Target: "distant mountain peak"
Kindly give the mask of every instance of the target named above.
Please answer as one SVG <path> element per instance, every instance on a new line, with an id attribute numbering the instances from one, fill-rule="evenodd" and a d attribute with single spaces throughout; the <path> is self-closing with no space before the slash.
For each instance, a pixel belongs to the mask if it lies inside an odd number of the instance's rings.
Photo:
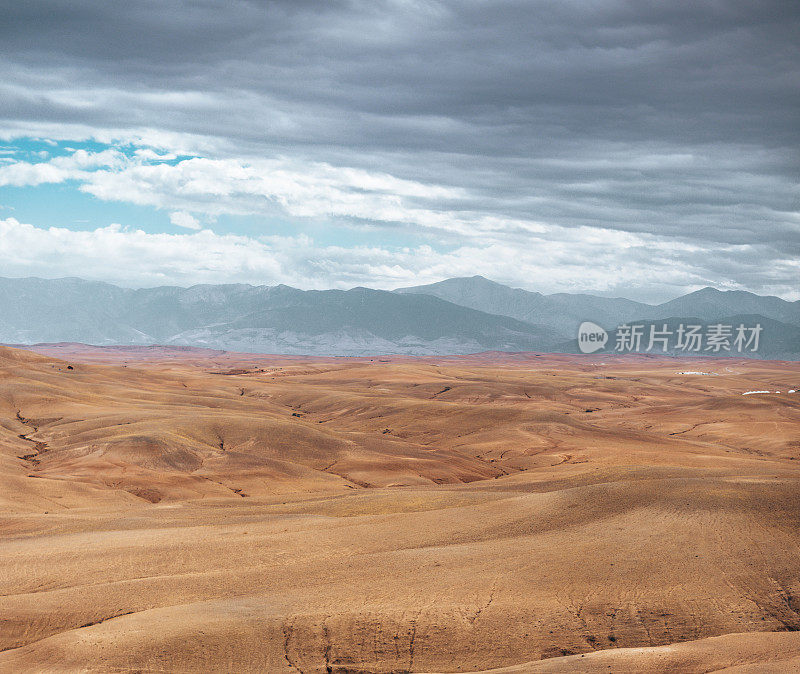
<path id="1" fill-rule="evenodd" d="M 480 275 L 472 275 L 474 276 L 456 277 L 445 279 L 441 281 L 419 286 L 415 286 L 407 288 L 398 288 L 397 291 L 413 290 L 417 290 L 421 288 L 428 288 L 432 289 L 441 288 L 454 288 L 474 290 L 481 289 L 500 289 L 509 290 L 509 287 Z"/>
<path id="2" fill-rule="evenodd" d="M 731 296 L 756 296 L 755 294 L 748 291 L 736 289 L 730 290 L 722 290 L 711 286 L 706 286 L 685 296 L 694 296 L 717 297 L 724 295 Z"/>
<path id="3" fill-rule="evenodd" d="M 436 283 L 431 284 L 429 285 L 450 284 L 480 284 L 501 285 L 481 275 L 475 275 L 471 276 L 448 278 Z"/>

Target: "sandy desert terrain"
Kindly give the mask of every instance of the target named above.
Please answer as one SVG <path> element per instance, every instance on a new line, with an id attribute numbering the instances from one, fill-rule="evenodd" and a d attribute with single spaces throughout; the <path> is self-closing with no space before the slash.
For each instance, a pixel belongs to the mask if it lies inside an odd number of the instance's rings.
<path id="1" fill-rule="evenodd" d="M 106 349 L 59 345 L 24 351 L 0 347 L 0 671 L 502 672 L 780 672 L 800 670 L 800 392 L 800 363 L 724 359 L 694 360 L 495 354 L 445 358 L 302 359 L 174 349 Z"/>

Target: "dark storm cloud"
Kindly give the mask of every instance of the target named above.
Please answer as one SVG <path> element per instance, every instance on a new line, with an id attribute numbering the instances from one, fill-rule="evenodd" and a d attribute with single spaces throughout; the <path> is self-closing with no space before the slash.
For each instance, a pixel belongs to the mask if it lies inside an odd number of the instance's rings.
<path id="1" fill-rule="evenodd" d="M 30 120 L 105 128 L 148 127 L 220 138 L 226 153 L 264 155 L 276 153 L 389 172 L 400 177 L 466 188 L 464 203 L 438 204 L 571 227 L 586 225 L 666 235 L 685 240 L 757 245 L 765 265 L 776 251 L 799 251 L 798 189 L 800 130 L 800 5 L 789 0 L 668 2 L 594 0 L 539 2 L 202 2 L 27 2 L 5 3 L 0 30 L 0 80 L 7 83 L 0 100 L 0 118 L 11 128 Z"/>

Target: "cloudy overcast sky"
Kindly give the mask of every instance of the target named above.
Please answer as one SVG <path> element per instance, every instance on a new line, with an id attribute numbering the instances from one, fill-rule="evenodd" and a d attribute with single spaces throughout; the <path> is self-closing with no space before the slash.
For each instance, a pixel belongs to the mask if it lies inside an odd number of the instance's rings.
<path id="1" fill-rule="evenodd" d="M 0 276 L 79 276 L 133 286 L 227 282 L 284 283 L 304 288 L 367 286 L 389 288 L 475 274 L 538 292 L 592 292 L 657 302 L 706 285 L 800 298 L 800 4 L 792 0 L 677 0 L 431 1 L 403 0 L 344 2 L 166 1 L 0 0 Z"/>

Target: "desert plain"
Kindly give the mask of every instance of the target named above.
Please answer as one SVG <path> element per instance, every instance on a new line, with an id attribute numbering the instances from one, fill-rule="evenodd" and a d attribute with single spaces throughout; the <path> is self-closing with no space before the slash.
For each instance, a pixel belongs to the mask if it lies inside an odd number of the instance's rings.
<path id="1" fill-rule="evenodd" d="M 65 344 L 24 350 L 0 347 L 0 671 L 181 672 L 777 672 L 800 670 L 800 363 L 729 359 L 497 354 L 442 358 L 301 358 L 162 348 L 99 348 Z"/>

